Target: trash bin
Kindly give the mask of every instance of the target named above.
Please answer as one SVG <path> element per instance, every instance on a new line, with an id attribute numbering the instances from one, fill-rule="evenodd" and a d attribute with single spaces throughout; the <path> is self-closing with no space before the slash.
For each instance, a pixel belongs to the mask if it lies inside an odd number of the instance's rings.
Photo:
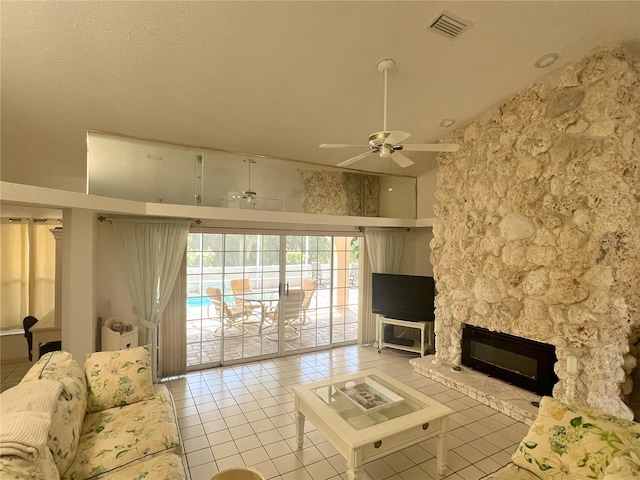
<path id="1" fill-rule="evenodd" d="M 223 470 L 215 474 L 210 480 L 266 480 L 264 476 L 259 472 L 249 467 L 232 467 Z"/>

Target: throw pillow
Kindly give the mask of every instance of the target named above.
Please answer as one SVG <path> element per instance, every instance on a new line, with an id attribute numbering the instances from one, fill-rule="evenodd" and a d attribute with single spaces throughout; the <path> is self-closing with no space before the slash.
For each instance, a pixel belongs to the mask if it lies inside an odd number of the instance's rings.
<path id="1" fill-rule="evenodd" d="M 566 405 L 550 397 L 542 397 L 538 415 L 527 434 L 512 456 L 513 463 L 530 471 L 541 478 L 554 478 L 559 475 L 566 479 L 577 478 L 602 479 L 608 466 L 616 454 L 629 447 L 640 447 L 640 425 L 626 420 L 590 411 L 574 406 Z"/>
<path id="2" fill-rule="evenodd" d="M 151 369 L 150 346 L 142 346 L 129 349 L 106 352 L 98 352 L 87 355 L 85 361 L 85 372 L 88 388 L 87 411 L 91 413 L 114 407 L 122 406 L 153 398 L 154 394 Z"/>

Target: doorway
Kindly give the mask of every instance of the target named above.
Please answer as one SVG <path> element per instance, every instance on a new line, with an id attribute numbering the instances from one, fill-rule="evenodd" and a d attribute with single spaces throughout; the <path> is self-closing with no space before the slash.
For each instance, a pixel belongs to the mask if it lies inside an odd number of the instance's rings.
<path id="1" fill-rule="evenodd" d="M 187 365 L 190 370 L 327 348 L 356 342 L 358 315 L 358 237 L 297 235 L 198 232 L 189 234 L 187 257 Z"/>

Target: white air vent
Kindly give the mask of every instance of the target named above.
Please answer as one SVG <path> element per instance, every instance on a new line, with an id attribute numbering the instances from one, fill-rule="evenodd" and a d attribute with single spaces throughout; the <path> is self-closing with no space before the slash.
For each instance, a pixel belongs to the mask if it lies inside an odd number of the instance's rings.
<path id="1" fill-rule="evenodd" d="M 429 27 L 430 29 L 443 35 L 451 39 L 454 39 L 461 35 L 464 31 L 473 25 L 470 21 L 462 19 L 458 16 L 446 11 L 443 11 L 432 21 Z"/>

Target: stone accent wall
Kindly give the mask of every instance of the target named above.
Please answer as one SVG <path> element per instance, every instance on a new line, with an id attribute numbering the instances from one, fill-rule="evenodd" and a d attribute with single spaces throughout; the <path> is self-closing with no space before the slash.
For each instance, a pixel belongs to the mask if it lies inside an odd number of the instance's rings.
<path id="1" fill-rule="evenodd" d="M 637 361 L 640 326 L 640 69 L 616 46 L 600 50 L 526 90 L 446 139 L 461 144 L 459 152 L 440 155 L 431 256 L 438 292 L 436 303 L 436 362 L 460 365 L 462 324 L 466 323 L 555 345 L 559 361 L 555 368 L 560 380 L 554 390 L 554 396 L 566 400 L 567 356 L 579 358 L 575 401 L 626 418 L 634 417 L 629 406 L 640 390 L 634 391 L 633 376 Z"/>
<path id="2" fill-rule="evenodd" d="M 300 174 L 302 186 L 302 208 L 305 213 L 375 217 L 379 216 L 380 192 L 380 186 L 379 177 L 372 175 L 364 175 L 342 172 L 316 171 L 306 171 L 301 170 Z M 363 205 L 361 210 L 361 196 Z"/>

